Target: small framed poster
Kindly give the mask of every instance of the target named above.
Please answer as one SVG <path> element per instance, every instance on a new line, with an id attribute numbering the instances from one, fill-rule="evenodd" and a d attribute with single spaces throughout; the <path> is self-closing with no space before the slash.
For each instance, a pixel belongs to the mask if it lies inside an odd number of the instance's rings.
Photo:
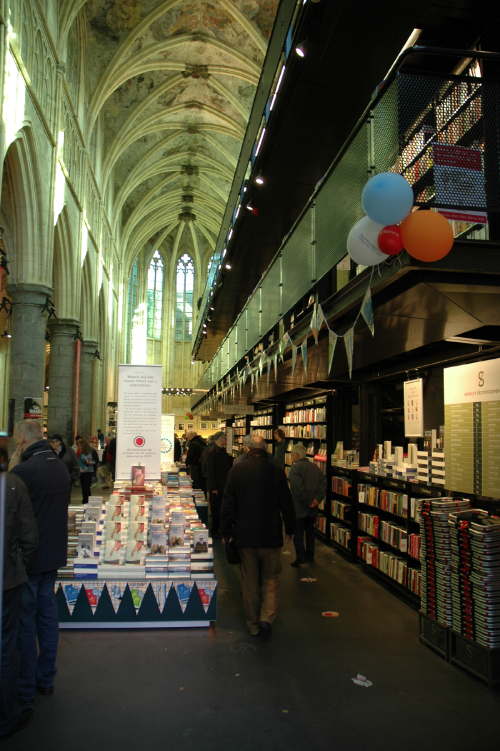
<path id="1" fill-rule="evenodd" d="M 404 382 L 404 415 L 405 437 L 422 437 L 424 434 L 423 394 L 423 380 L 420 378 Z"/>

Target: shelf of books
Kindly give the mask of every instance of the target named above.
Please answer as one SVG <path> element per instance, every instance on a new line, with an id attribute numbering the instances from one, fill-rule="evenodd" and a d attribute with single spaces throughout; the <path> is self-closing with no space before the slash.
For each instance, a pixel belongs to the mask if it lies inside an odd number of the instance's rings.
<path id="1" fill-rule="evenodd" d="M 91 496 L 86 506 L 69 506 L 68 564 L 57 573 L 56 592 L 61 628 L 140 628 L 207 627 L 216 619 L 216 583 L 213 565 L 213 546 L 206 527 L 200 520 L 197 509 L 206 503 L 202 491 L 192 490 L 190 477 L 178 471 L 162 472 L 162 483 L 136 485 L 116 481 L 114 491 L 107 501 L 101 496 Z"/>
<path id="2" fill-rule="evenodd" d="M 355 500 L 354 496 L 355 486 L 351 473 L 340 467 L 331 465 L 330 484 L 328 491 L 329 528 L 330 530 L 329 539 L 333 546 L 349 558 L 354 559 L 356 555 L 356 527 L 357 519 L 355 511 Z"/>
<path id="3" fill-rule="evenodd" d="M 233 457 L 241 453 L 243 439 L 245 435 L 249 434 L 250 430 L 250 416 L 246 416 L 239 417 L 235 417 L 232 424 L 233 432 Z"/>
<path id="4" fill-rule="evenodd" d="M 310 400 L 287 404 L 282 422 L 282 426 L 286 436 L 287 444 L 285 458 L 285 470 L 287 475 L 291 464 L 291 449 L 294 442 L 300 442 L 305 446 L 307 457 L 327 476 L 327 408 L 325 396 Z M 326 508 L 323 504 L 316 520 L 316 528 L 320 536 L 325 539 L 329 536 L 326 524 Z"/>
<path id="5" fill-rule="evenodd" d="M 274 413 L 272 409 L 256 410 L 251 417 L 250 424 L 250 431 L 253 433 L 257 433 L 263 437 L 268 444 L 268 449 L 270 453 L 273 453 L 274 439 L 273 441 L 274 418 Z"/>

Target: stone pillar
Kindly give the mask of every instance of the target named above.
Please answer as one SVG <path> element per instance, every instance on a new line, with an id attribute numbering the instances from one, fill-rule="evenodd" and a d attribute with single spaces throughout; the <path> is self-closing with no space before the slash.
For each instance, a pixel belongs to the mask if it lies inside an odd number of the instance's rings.
<path id="1" fill-rule="evenodd" d="M 94 367 L 95 358 L 93 356 L 98 348 L 97 341 L 86 340 L 82 343 L 80 365 L 80 390 L 78 431 L 81 435 L 90 436 L 92 431 L 92 413 L 94 408 L 93 397 Z M 106 427 L 98 425 L 104 432 Z"/>
<path id="2" fill-rule="evenodd" d="M 48 433 L 60 433 L 67 442 L 72 443 L 73 435 L 73 422 L 75 363 L 75 343 L 79 325 L 77 321 L 69 319 L 60 319 L 49 322 L 49 328 L 51 343 L 48 384 L 49 388 L 48 401 Z"/>
<path id="3" fill-rule="evenodd" d="M 8 289 L 13 302 L 12 323 L 12 334 L 10 358 L 10 398 L 15 400 L 14 413 L 15 422 L 22 419 L 24 414 L 24 398 L 29 397 L 38 399 L 42 402 L 45 379 L 45 353 L 47 314 L 43 309 L 51 292 L 49 288 L 42 285 L 23 283 L 9 285 Z"/>

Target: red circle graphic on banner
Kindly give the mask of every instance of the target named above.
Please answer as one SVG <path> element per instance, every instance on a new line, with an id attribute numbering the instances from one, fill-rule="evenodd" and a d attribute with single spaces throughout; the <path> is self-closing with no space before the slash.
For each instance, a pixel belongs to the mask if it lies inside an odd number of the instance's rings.
<path id="1" fill-rule="evenodd" d="M 146 442 L 144 437 L 139 435 L 134 438 L 134 445 L 137 447 L 142 447 L 145 445 L 145 441 Z"/>

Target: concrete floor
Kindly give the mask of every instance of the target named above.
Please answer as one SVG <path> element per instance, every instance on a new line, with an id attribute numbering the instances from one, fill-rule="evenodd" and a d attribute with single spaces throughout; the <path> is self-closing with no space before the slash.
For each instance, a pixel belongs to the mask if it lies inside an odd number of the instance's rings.
<path id="1" fill-rule="evenodd" d="M 5 750 L 67 751 L 161 749 L 236 749 L 240 751 L 359 750 L 381 751 L 434 749 L 460 751 L 499 749 L 500 741 L 500 695 L 422 646 L 417 640 L 417 614 L 353 565 L 320 544 L 317 565 L 297 572 L 288 565 L 293 559 L 289 551 L 283 555 L 282 608 L 271 641 L 262 644 L 246 635 L 242 618 L 237 567 L 228 566 L 218 555 L 219 596 L 217 626 L 210 630 L 99 632 L 62 632 L 59 665 L 55 696 L 38 698 L 32 724 L 4 744 Z M 360 672 L 374 682 L 370 688 L 354 685 L 351 679 Z M 339 610 L 339 619 L 321 618 L 322 610 Z M 317 576 L 318 582 L 309 584 L 298 581 L 302 575 Z"/>

